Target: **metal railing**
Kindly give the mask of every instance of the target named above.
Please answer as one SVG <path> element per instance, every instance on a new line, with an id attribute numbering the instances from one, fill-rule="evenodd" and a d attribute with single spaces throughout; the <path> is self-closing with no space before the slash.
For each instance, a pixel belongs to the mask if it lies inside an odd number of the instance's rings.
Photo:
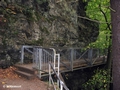
<path id="1" fill-rule="evenodd" d="M 79 48 L 61 48 L 63 49 L 59 49 L 55 50 L 59 53 L 60 53 L 61 61 L 60 60 L 61 66 L 63 66 L 68 70 L 72 70 L 73 72 L 74 67 L 78 65 L 75 64 L 81 64 L 81 68 L 83 63 L 84 66 L 85 64 L 87 68 L 88 67 L 95 65 L 97 62 L 101 61 L 100 65 L 101 63 L 105 63 L 106 61 L 105 57 L 107 54 L 107 52 L 103 51 L 98 50 L 100 49 L 91 49 L 83 50 Z"/>
<path id="2" fill-rule="evenodd" d="M 25 51 L 30 52 L 28 53 L 32 54 L 33 63 L 33 67 L 38 70 L 38 75 L 41 79 L 42 76 L 50 74 L 49 73 L 49 68 L 48 63 L 49 65 L 49 60 L 53 65 L 53 67 L 56 71 L 56 66 L 57 68 L 59 64 L 57 64 L 58 62 L 58 54 L 55 53 L 57 53 L 61 54 L 60 55 L 60 67 L 65 68 L 62 70 L 72 71 L 78 68 L 78 69 L 84 67 L 82 68 L 87 67 L 92 67 L 90 66 L 101 64 L 106 62 L 106 61 L 105 57 L 107 53 L 103 50 L 102 51 L 98 49 L 91 49 L 83 50 L 79 48 L 60 48 L 56 49 L 52 48 L 46 48 L 38 46 L 30 46 L 24 45 L 23 47 L 22 45 L 21 52 L 21 63 L 25 63 L 24 62 Z M 100 63 L 97 62 L 101 61 L 100 62 Z M 44 72 L 44 75 L 43 74 Z"/>
<path id="3" fill-rule="evenodd" d="M 59 90 L 64 90 L 62 89 L 67 90 L 69 90 L 67 87 L 60 78 L 59 76 L 60 74 L 60 54 L 57 54 L 55 49 L 53 48 L 45 48 L 38 46 L 30 46 L 24 45 L 23 47 L 22 45 L 21 52 L 21 63 L 24 63 L 24 60 L 25 50 L 29 53 L 31 53 L 33 57 L 33 67 L 37 69 L 38 71 L 38 77 L 41 78 L 42 76 L 42 72 L 45 72 L 49 74 L 49 86 L 52 82 L 52 84 L 54 88 L 54 90 L 57 90 L 59 87 Z M 57 78 L 57 85 L 56 87 L 52 77 L 53 74 L 55 74 Z"/>
<path id="4" fill-rule="evenodd" d="M 48 74 L 49 73 L 48 69 L 49 71 L 49 66 L 48 65 L 50 60 L 53 65 L 55 70 L 57 64 L 54 63 L 57 63 L 56 58 L 57 60 L 56 50 L 53 48 L 44 48 L 40 46 L 33 46 L 23 45 L 21 48 L 21 62 L 20 60 L 21 64 L 25 63 L 24 57 L 26 56 L 27 58 L 27 53 L 30 57 L 31 56 L 32 61 L 33 65 L 33 69 L 34 68 L 38 70 L 38 75 L 41 79 L 42 75 L 42 73 L 44 73 Z"/>
<path id="5" fill-rule="evenodd" d="M 21 59 L 20 63 L 23 64 L 24 62 L 25 51 L 28 53 L 33 54 L 33 46 L 23 45 L 21 48 Z"/>
<path id="6" fill-rule="evenodd" d="M 38 47 L 34 47 L 33 50 L 33 67 L 37 69 L 38 71 L 38 77 L 42 78 L 41 77 L 47 74 L 49 74 L 49 65 L 48 67 L 49 61 L 53 64 L 55 70 L 57 67 L 56 65 L 59 65 L 55 63 L 57 63 L 57 60 L 56 60 L 58 57 L 57 53 L 56 55 L 56 50 L 53 48 L 48 48 Z M 44 72 L 44 75 L 43 74 Z"/>
<path id="7" fill-rule="evenodd" d="M 51 63 L 50 61 L 49 64 L 49 87 L 52 83 L 54 90 L 69 90 L 62 80 L 60 79 L 59 75 L 59 71 L 55 72 L 57 71 L 54 69 L 52 64 Z M 55 74 L 57 79 L 57 86 L 55 83 L 52 77 L 52 74 Z M 59 58 L 58 61 L 59 62 Z M 59 64 L 60 63 L 58 63 L 58 64 Z M 58 66 L 58 68 L 59 68 L 59 67 Z"/>

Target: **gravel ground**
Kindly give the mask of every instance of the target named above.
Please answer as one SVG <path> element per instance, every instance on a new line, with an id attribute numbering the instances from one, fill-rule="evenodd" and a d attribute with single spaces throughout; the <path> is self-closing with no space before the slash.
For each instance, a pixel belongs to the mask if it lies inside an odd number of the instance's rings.
<path id="1" fill-rule="evenodd" d="M 0 90 L 47 90 L 47 84 L 46 83 L 41 81 L 38 79 L 31 80 L 19 79 L 13 79 L 15 80 L 11 79 L 0 79 L 0 81 L 2 81 L 0 85 Z"/>
<path id="2" fill-rule="evenodd" d="M 6 69 L 0 69 L 0 90 L 48 90 L 48 83 L 46 82 L 41 81 L 40 79 L 36 78 L 32 80 L 28 80 L 24 78 L 23 78 L 20 76 L 14 73 L 13 70 L 16 68 L 12 67 L 10 67 Z"/>

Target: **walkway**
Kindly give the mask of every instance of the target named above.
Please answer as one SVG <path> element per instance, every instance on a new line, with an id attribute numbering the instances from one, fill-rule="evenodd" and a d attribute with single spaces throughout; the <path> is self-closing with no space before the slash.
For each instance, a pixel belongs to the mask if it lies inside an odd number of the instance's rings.
<path id="1" fill-rule="evenodd" d="M 32 67 L 38 70 L 38 75 L 41 79 L 42 76 L 44 76 L 48 75 L 49 71 L 49 62 L 51 62 L 55 70 L 56 69 L 58 71 L 63 72 L 67 72 L 77 70 L 79 69 L 91 67 L 103 64 L 107 63 L 106 62 L 106 57 L 105 57 L 107 53 L 103 50 L 95 49 L 91 49 L 83 50 L 79 48 L 55 48 L 57 49 L 53 48 L 45 48 L 38 46 L 28 46 L 24 45 L 21 49 L 22 53 L 21 51 L 21 63 L 25 63 L 24 56 L 29 56 L 26 54 L 30 53 L 29 54 L 34 57 L 32 57 L 33 61 L 31 62 L 33 62 Z"/>

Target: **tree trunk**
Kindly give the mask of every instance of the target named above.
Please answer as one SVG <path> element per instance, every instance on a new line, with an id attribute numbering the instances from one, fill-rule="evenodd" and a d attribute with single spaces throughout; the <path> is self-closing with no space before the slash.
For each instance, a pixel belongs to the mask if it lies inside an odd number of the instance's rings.
<path id="1" fill-rule="evenodd" d="M 113 67 L 112 73 L 113 77 L 113 90 L 120 90 L 120 0 L 112 0 L 110 1 L 111 5 L 111 13 L 112 27 L 112 53 Z"/>

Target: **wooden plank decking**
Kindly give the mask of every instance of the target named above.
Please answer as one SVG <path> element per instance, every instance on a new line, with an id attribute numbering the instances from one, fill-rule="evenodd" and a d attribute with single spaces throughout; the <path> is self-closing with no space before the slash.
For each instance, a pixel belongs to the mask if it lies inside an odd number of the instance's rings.
<path id="1" fill-rule="evenodd" d="M 71 63 L 67 61 L 63 60 L 65 61 L 62 61 L 61 65 L 60 63 L 60 72 L 67 72 L 76 70 L 85 68 L 92 67 L 99 65 L 105 64 L 106 62 L 103 57 L 102 58 L 98 58 L 94 63 L 95 64 L 90 65 L 89 63 L 82 59 L 73 61 L 73 63 L 71 67 Z M 44 73 L 46 77 L 46 75 L 48 75 L 49 70 L 49 66 L 47 62 L 46 64 L 42 65 L 43 68 L 45 68 L 45 71 L 44 69 L 42 73 L 42 70 L 40 70 L 36 69 L 36 72 L 41 71 L 41 73 L 44 77 Z M 20 66 L 31 70 L 35 69 L 33 66 L 32 62 L 31 64 L 22 64 L 18 66 Z M 62 64 L 63 63 L 65 64 Z"/>

